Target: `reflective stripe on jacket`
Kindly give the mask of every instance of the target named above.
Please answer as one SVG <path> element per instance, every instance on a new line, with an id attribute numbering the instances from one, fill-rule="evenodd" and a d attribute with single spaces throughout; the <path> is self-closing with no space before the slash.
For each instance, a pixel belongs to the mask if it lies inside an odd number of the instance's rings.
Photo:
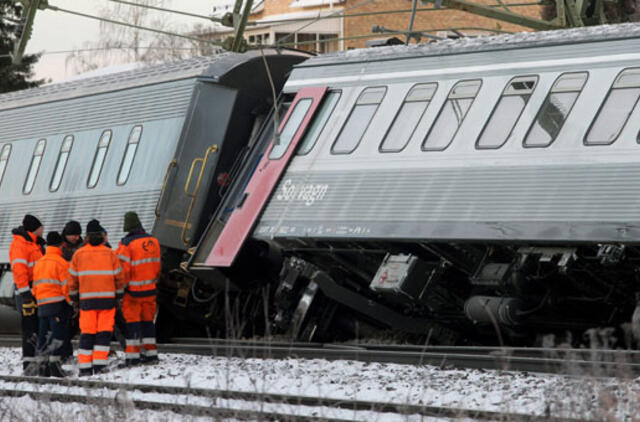
<path id="1" fill-rule="evenodd" d="M 10 246 L 9 255 L 10 262 L 17 293 L 22 294 L 30 292 L 30 288 L 33 277 L 33 268 L 37 260 L 42 257 L 42 252 L 37 242 L 36 236 L 32 233 L 21 227 L 13 230 L 13 240 Z"/>
<path id="2" fill-rule="evenodd" d="M 61 248 L 53 246 L 47 246 L 45 255 L 36 262 L 33 271 L 33 286 L 32 291 L 40 311 L 47 307 L 63 301 L 70 302 L 68 294 L 68 273 L 69 263 L 62 257 L 63 253 Z"/>
<path id="3" fill-rule="evenodd" d="M 110 309 L 114 307 L 116 296 L 123 294 L 125 279 L 123 270 L 114 251 L 103 245 L 94 246 L 87 244 L 74 253 L 69 270 L 69 294 L 72 299 L 77 296 L 80 301 L 80 306 L 82 310 L 103 309 Z"/>
<path id="4" fill-rule="evenodd" d="M 141 230 L 130 233 L 122 239 L 117 250 L 118 257 L 124 270 L 126 281 L 126 293 L 134 297 L 146 297 L 156 295 L 156 284 L 161 271 L 161 254 L 159 242 L 156 238 Z"/>

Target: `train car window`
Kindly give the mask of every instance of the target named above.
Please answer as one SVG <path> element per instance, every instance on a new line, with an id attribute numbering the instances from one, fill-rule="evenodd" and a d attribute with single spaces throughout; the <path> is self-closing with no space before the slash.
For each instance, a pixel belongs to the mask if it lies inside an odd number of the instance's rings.
<path id="1" fill-rule="evenodd" d="M 63 140 L 58 157 L 56 165 L 50 184 L 49 188 L 51 192 L 57 191 L 60 186 L 73 143 L 74 139 L 73 135 L 67 135 Z"/>
<path id="2" fill-rule="evenodd" d="M 585 138 L 584 143 L 587 145 L 610 145 L 616 140 L 626 123 L 640 97 L 640 68 L 626 69 L 616 78 Z"/>
<path id="3" fill-rule="evenodd" d="M 142 125 L 137 125 L 132 128 L 129 136 L 126 149 L 121 164 L 117 179 L 117 185 L 124 185 L 128 179 L 142 133 Z"/>
<path id="4" fill-rule="evenodd" d="M 356 149 L 370 124 L 386 93 L 387 87 L 371 87 L 363 90 L 356 102 L 332 147 L 331 154 L 348 154 L 352 152 Z"/>
<path id="5" fill-rule="evenodd" d="M 105 130 L 101 135 L 96 151 L 87 183 L 88 188 L 93 188 L 97 185 L 106 156 L 107 151 L 109 146 L 112 135 L 112 130 Z"/>
<path id="6" fill-rule="evenodd" d="M 269 155 L 269 159 L 276 160 L 282 157 L 285 153 L 289 145 L 294 137 L 313 101 L 311 98 L 306 98 L 298 101 L 290 115 L 281 132 L 279 138 L 279 143 L 273 145 L 273 147 Z"/>
<path id="7" fill-rule="evenodd" d="M 419 123 L 436 91 L 437 87 L 436 83 L 414 85 L 408 93 L 390 128 L 387 132 L 379 148 L 380 152 L 398 152 L 404 149 L 408 143 Z"/>
<path id="8" fill-rule="evenodd" d="M 8 162 L 11 151 L 11 144 L 5 144 L 0 151 L 0 183 L 1 185 L 4 175 Z"/>
<path id="9" fill-rule="evenodd" d="M 525 76 L 512 78 L 504 89 L 502 95 L 494 108 L 490 118 L 485 125 L 476 143 L 476 148 L 481 149 L 496 149 L 502 147 L 506 142 L 510 136 L 529 99 L 537 84 L 538 76 Z"/>
<path id="10" fill-rule="evenodd" d="M 45 149 L 46 145 L 46 139 L 40 139 L 36 144 L 32 157 L 32 158 L 27 175 L 23 188 L 23 194 L 29 194 L 32 190 L 34 186 L 40 166 Z"/>
<path id="11" fill-rule="evenodd" d="M 330 91 L 326 96 L 318 112 L 304 137 L 298 150 L 298 155 L 306 155 L 312 150 L 316 143 L 328 120 L 336 106 L 341 95 L 341 91 Z"/>
<path id="12" fill-rule="evenodd" d="M 434 123 L 431 127 L 422 145 L 422 149 L 426 151 L 441 151 L 446 149 L 450 144 L 466 116 L 478 93 L 482 84 L 481 80 L 469 80 L 456 83 L 450 92 L 448 97 L 441 109 Z"/>
<path id="13" fill-rule="evenodd" d="M 588 76 L 587 72 L 581 72 L 577 73 L 568 73 L 560 75 L 552 87 L 537 115 L 525 138 L 524 143 L 524 147 L 547 147 L 555 140 L 572 109 L 587 80 Z"/>

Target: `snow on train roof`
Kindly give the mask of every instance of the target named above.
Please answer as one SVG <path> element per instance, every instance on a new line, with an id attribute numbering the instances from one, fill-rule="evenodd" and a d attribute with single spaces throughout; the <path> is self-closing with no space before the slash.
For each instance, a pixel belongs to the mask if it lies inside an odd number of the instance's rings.
<path id="1" fill-rule="evenodd" d="M 458 54 L 552 45 L 601 41 L 640 37 L 640 23 L 627 23 L 626 24 L 606 25 L 572 29 L 531 32 L 451 39 L 428 43 L 358 49 L 326 54 L 322 56 L 312 58 L 296 66 L 299 68 L 381 60 Z"/>
<path id="2" fill-rule="evenodd" d="M 222 76 L 237 65 L 260 53 L 252 52 L 241 54 L 227 52 L 207 57 L 196 57 L 188 59 L 147 66 L 126 71 L 101 75 L 93 77 L 76 79 L 70 81 L 46 85 L 36 88 L 0 94 L 0 110 L 25 106 L 44 102 L 60 100 L 124 89 L 199 76 L 209 78 L 216 79 Z M 271 50 L 265 50 L 265 54 L 279 54 Z"/>

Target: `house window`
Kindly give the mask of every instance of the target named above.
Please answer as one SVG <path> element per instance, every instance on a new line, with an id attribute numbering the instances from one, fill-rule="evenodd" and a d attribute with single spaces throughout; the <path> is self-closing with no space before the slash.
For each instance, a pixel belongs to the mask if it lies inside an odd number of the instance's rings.
<path id="1" fill-rule="evenodd" d="M 430 129 L 422 145 L 422 150 L 437 151 L 441 151 L 447 148 L 453 139 L 478 93 L 481 86 L 481 80 L 459 81 L 452 89 L 447 99 L 442 107 L 436 120 Z"/>
<path id="2" fill-rule="evenodd" d="M 578 73 L 567 73 L 558 77 L 547 96 L 526 136 L 524 143 L 524 147 L 546 147 L 553 143 L 563 126 L 575 103 L 587 80 L 588 75 L 585 71 Z"/>
<path id="3" fill-rule="evenodd" d="M 68 160 L 73 143 L 74 139 L 73 135 L 67 135 L 63 140 L 58 157 L 53 175 L 50 184 L 50 191 L 54 192 L 58 190 L 60 186 Z"/>

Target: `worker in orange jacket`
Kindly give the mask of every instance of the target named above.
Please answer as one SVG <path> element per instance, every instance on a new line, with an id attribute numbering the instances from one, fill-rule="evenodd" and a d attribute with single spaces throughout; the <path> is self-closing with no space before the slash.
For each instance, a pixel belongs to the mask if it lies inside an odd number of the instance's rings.
<path id="1" fill-rule="evenodd" d="M 120 242 L 117 253 L 122 265 L 126 279 L 125 291 L 122 308 L 127 325 L 127 333 L 125 354 L 127 365 L 133 365 L 141 362 L 150 363 L 158 361 L 154 321 L 156 310 L 156 284 L 161 272 L 161 255 L 159 242 L 156 238 L 145 232 L 136 212 L 127 212 L 124 217 L 124 230 L 127 234 Z"/>
<path id="2" fill-rule="evenodd" d="M 114 324 L 116 300 L 122 296 L 125 280 L 121 265 L 115 252 L 104 245 L 104 230 L 97 220 L 91 220 L 86 227 L 87 239 L 87 244 L 77 250 L 74 254 L 70 265 L 69 294 L 73 301 L 79 300 L 80 311 L 79 322 L 81 332 L 78 353 L 78 362 L 80 370 L 80 375 L 89 375 L 103 371 L 107 367 L 110 341 L 112 336 Z"/>
<path id="3" fill-rule="evenodd" d="M 28 375 L 36 375 L 38 367 L 36 363 L 35 351 L 38 335 L 38 318 L 36 312 L 36 304 L 31 291 L 33 279 L 33 268 L 37 260 L 41 257 L 43 252 L 41 246 L 44 228 L 40 221 L 34 216 L 27 214 L 24 218 L 21 226 L 12 230 L 13 240 L 10 246 L 9 255 L 13 276 L 16 288 L 16 306 L 21 317 L 22 341 L 22 353 L 23 371 Z"/>
<path id="4" fill-rule="evenodd" d="M 36 262 L 33 271 L 34 282 L 32 291 L 37 303 L 39 322 L 38 357 L 40 361 L 40 376 L 65 377 L 61 365 L 62 349 L 68 330 L 67 322 L 71 311 L 68 293 L 68 275 L 69 263 L 64 259 L 62 250 L 63 238 L 58 232 L 48 232 L 46 254 Z"/>

